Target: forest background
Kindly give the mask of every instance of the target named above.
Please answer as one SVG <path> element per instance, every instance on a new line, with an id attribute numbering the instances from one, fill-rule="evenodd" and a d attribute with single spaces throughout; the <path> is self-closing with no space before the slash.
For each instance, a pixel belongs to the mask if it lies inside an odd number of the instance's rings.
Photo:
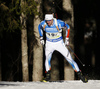
<path id="1" fill-rule="evenodd" d="M 42 79 L 45 74 L 44 62 L 45 58 L 44 51 L 42 46 L 39 41 L 38 26 L 38 25 L 44 18 L 45 12 L 50 10 L 51 8 L 57 15 L 58 19 L 61 19 L 70 25 L 71 29 L 70 38 L 70 45 L 71 47 L 78 56 L 82 62 L 86 66 L 82 66 L 82 65 L 76 57 L 75 58 L 73 54 L 71 51 L 72 56 L 77 63 L 84 74 L 85 75 L 89 77 L 89 79 L 100 79 L 100 74 L 99 57 L 100 59 L 99 52 L 99 31 L 100 27 L 99 22 L 100 24 L 99 1 L 97 0 L 0 0 L 0 81 L 38 81 Z M 52 80 L 69 80 L 78 79 L 70 65 L 66 62 L 62 55 L 55 51 L 53 55 L 52 60 L 51 62 L 52 66 L 51 74 Z M 65 33 L 63 30 L 63 34 Z"/>

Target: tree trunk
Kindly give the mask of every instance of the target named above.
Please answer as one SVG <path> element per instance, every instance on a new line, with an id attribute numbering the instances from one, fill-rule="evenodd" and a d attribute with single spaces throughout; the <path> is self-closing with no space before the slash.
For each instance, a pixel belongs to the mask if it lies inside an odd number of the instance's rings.
<path id="1" fill-rule="evenodd" d="M 0 40 L 0 81 L 2 81 L 2 76 L 1 67 L 2 69 L 1 64 L 1 38 Z"/>
<path id="2" fill-rule="evenodd" d="M 33 73 L 32 77 L 33 81 L 40 81 L 42 79 L 43 73 L 43 48 L 41 44 L 40 43 L 39 34 L 38 30 L 38 26 L 40 22 L 40 18 L 37 14 L 34 19 L 34 29 L 35 41 L 33 51 L 33 57 L 34 55 L 33 60 Z M 37 6 L 38 12 L 40 12 L 40 8 L 41 0 L 38 0 L 39 5 Z"/>
<path id="3" fill-rule="evenodd" d="M 22 71 L 23 77 L 23 81 L 28 81 L 29 79 L 28 66 L 28 53 L 27 40 L 27 35 L 26 22 L 26 16 L 23 12 L 25 11 L 22 11 L 20 18 L 22 27 L 21 32 L 21 43 L 22 57 Z M 24 10 L 22 9 L 25 4 L 25 1 L 23 0 L 21 0 L 21 6 L 22 8 L 20 9 Z"/>
<path id="4" fill-rule="evenodd" d="M 74 19 L 73 6 L 71 0 L 63 0 L 63 8 L 65 12 L 63 16 L 65 16 L 63 17 L 68 19 L 64 19 L 66 23 L 68 23 L 69 24 L 71 28 L 70 33 L 70 38 L 69 36 L 70 41 L 70 45 L 72 48 L 73 50 L 74 48 L 74 43 L 73 45 L 74 39 L 73 41 L 74 35 L 73 29 L 74 25 Z M 67 80 L 73 80 L 74 78 L 74 71 L 67 61 L 65 59 L 64 61 L 64 79 Z M 74 59 L 74 55 L 71 53 L 73 59 Z"/>

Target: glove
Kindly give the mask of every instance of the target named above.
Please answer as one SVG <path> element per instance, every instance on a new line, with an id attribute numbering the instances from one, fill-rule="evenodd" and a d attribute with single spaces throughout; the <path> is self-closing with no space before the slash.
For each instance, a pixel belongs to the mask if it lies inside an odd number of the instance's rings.
<path id="1" fill-rule="evenodd" d="M 40 37 L 40 42 L 43 46 L 44 45 L 44 41 L 43 37 Z"/>
<path id="2" fill-rule="evenodd" d="M 69 45 L 69 38 L 66 38 L 65 43 L 65 45 Z"/>

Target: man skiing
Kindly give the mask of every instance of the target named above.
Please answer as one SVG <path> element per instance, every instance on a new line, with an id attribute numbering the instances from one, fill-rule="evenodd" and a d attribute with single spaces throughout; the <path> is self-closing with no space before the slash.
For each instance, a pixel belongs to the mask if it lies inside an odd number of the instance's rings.
<path id="1" fill-rule="evenodd" d="M 45 14 L 45 20 L 40 23 L 38 27 L 38 29 L 40 36 L 40 42 L 43 46 L 45 43 L 45 54 L 46 58 L 45 61 L 46 77 L 43 81 L 43 82 L 50 81 L 51 75 L 50 77 L 51 63 L 50 63 L 52 55 L 55 50 L 61 53 L 65 58 L 71 65 L 73 69 L 74 69 L 78 76 L 82 81 L 86 83 L 87 82 L 89 81 L 82 75 L 82 74 L 77 64 L 72 58 L 67 48 L 66 49 L 66 45 L 69 45 L 69 38 L 70 28 L 68 24 L 64 24 L 66 23 L 61 20 L 57 20 L 56 18 L 53 18 L 53 14 Z M 65 28 L 66 30 L 66 38 L 65 43 L 64 43 L 62 35 L 62 28 Z M 46 35 L 46 43 L 44 40 L 43 35 L 43 31 Z"/>

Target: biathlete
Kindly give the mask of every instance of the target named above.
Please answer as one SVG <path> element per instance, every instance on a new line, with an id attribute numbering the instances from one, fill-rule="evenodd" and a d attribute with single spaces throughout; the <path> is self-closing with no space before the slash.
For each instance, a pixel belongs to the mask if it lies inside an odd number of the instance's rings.
<path id="1" fill-rule="evenodd" d="M 72 58 L 70 53 L 66 47 L 66 45 L 69 45 L 69 39 L 70 27 L 67 23 L 66 25 L 65 22 L 61 20 L 57 20 L 56 18 L 53 18 L 53 14 L 45 14 L 45 20 L 40 23 L 38 27 L 38 29 L 40 37 L 40 42 L 43 46 L 45 43 L 45 54 L 46 58 L 45 61 L 46 77 L 43 81 L 46 82 L 46 81 L 50 81 L 51 75 L 50 77 L 51 63 L 50 63 L 52 55 L 55 50 L 60 52 L 71 65 L 73 69 L 74 69 L 78 76 L 84 83 L 88 82 L 88 81 L 82 74 L 77 64 Z M 62 28 L 65 28 L 66 30 L 66 38 L 65 43 L 64 43 L 62 35 Z M 44 41 L 43 36 L 43 32 L 45 32 L 46 36 L 46 42 Z"/>

